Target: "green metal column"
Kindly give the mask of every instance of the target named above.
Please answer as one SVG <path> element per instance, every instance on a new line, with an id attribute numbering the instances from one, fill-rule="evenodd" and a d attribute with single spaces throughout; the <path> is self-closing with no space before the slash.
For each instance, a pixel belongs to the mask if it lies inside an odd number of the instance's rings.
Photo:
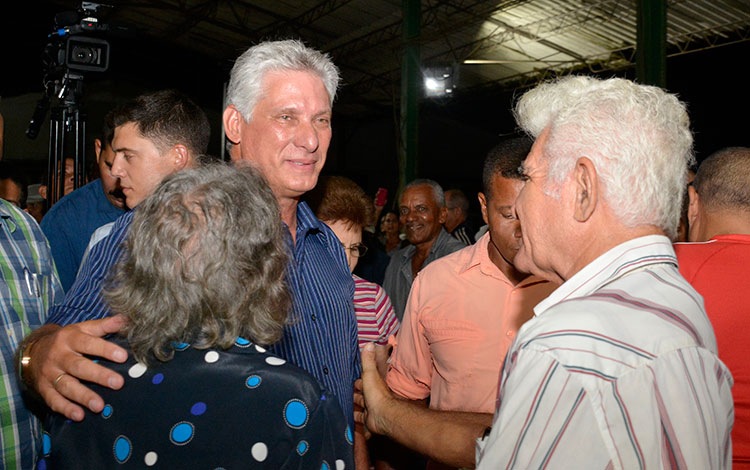
<path id="1" fill-rule="evenodd" d="M 421 85 L 420 52 L 419 42 L 421 15 L 421 9 L 420 0 L 403 0 L 402 6 L 403 16 L 402 36 L 403 50 L 401 84 L 399 148 L 398 148 L 399 182 L 398 195 L 406 183 L 415 178 L 417 172 L 419 99 Z"/>
<path id="2" fill-rule="evenodd" d="M 636 76 L 639 83 L 658 86 L 662 88 L 666 87 L 666 47 L 667 25 L 667 10 L 666 0 L 637 0 L 637 34 L 636 57 Z"/>

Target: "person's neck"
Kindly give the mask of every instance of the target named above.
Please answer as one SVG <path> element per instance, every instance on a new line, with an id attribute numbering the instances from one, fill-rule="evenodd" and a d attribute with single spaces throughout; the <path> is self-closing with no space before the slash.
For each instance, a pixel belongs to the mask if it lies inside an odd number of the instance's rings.
<path id="1" fill-rule="evenodd" d="M 711 211 L 706 213 L 705 224 L 705 228 L 699 241 L 705 241 L 720 235 L 729 235 L 733 234 L 750 235 L 750 211 L 732 210 L 720 210 L 718 211 Z"/>
<path id="2" fill-rule="evenodd" d="M 656 226 L 650 225 L 646 225 L 634 227 L 627 227 L 618 224 L 610 226 L 610 230 L 601 230 L 581 235 L 578 239 L 583 242 L 571 246 L 569 252 L 572 256 L 572 262 L 566 263 L 571 267 L 566 270 L 559 270 L 562 281 L 566 281 L 600 256 L 615 247 L 630 240 L 650 235 L 664 235 L 663 230 Z"/>
<path id="3" fill-rule="evenodd" d="M 438 237 L 436 237 L 430 240 L 420 243 L 412 245 L 416 248 L 415 254 L 423 257 L 427 257 L 432 247 L 436 241 Z"/>
<path id="4" fill-rule="evenodd" d="M 278 199 L 282 221 L 286 224 L 290 231 L 292 239 L 296 241 L 297 216 L 296 215 L 297 211 L 298 199 L 290 198 Z"/>

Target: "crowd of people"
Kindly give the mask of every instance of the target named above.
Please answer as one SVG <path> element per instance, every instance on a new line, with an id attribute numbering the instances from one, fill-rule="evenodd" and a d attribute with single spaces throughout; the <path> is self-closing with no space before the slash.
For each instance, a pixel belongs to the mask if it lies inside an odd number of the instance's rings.
<path id="1" fill-rule="evenodd" d="M 204 111 L 175 89 L 146 93 L 108 113 L 95 149 L 100 177 L 66 195 L 38 217 L 17 207 L 34 196 L 11 171 L 0 174 L 0 253 L 3 368 L 0 419 L 3 469 L 158 467 L 351 469 L 532 468 L 750 468 L 750 378 L 745 372 L 743 331 L 749 303 L 746 276 L 750 258 L 750 148 L 725 147 L 696 165 L 686 105 L 664 90 L 623 79 L 572 76 L 540 84 L 518 98 L 514 111 L 521 134 L 503 139 L 485 155 L 477 201 L 485 225 L 477 230 L 469 216 L 469 197 L 462 191 L 423 177 L 407 183 L 390 210 L 346 176 L 320 176 L 332 134 L 330 119 L 340 76 L 330 57 L 295 40 L 261 42 L 241 54 L 232 68 L 222 120 L 231 162 L 207 156 L 210 127 Z"/>

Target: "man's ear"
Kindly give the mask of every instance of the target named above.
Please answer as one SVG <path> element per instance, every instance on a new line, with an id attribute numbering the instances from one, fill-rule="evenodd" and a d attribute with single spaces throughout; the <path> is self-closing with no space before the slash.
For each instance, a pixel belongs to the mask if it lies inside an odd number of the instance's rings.
<path id="1" fill-rule="evenodd" d="M 183 169 L 188 166 L 188 164 L 190 161 L 190 154 L 186 146 L 182 144 L 176 144 L 173 148 L 171 157 L 174 159 L 173 162 L 175 170 L 179 170 Z"/>
<path id="2" fill-rule="evenodd" d="M 483 192 L 479 192 L 477 196 L 479 201 L 482 215 L 482 217 L 485 223 L 488 224 L 487 207 L 487 202 L 485 194 Z"/>
<path id="3" fill-rule="evenodd" d="M 588 220 L 595 211 L 598 201 L 598 179 L 595 167 L 592 161 L 586 157 L 582 157 L 577 160 L 573 173 L 575 194 L 575 199 L 574 216 L 577 221 L 584 222 Z"/>
<path id="4" fill-rule="evenodd" d="M 693 186 L 691 184 L 688 188 L 688 196 L 689 200 L 687 217 L 688 221 L 688 241 L 692 242 L 701 241 L 706 241 L 708 238 L 704 232 L 705 223 L 705 216 L 702 202 L 699 195 Z"/>
<path id="5" fill-rule="evenodd" d="M 102 142 L 100 139 L 96 138 L 97 139 L 94 139 L 95 152 L 97 164 L 99 163 L 101 153 L 102 149 Z"/>
<path id="6" fill-rule="evenodd" d="M 438 222 L 442 225 L 446 222 L 448 210 L 447 207 L 443 206 L 439 210 Z"/>
<path id="7" fill-rule="evenodd" d="M 224 111 L 223 115 L 224 131 L 227 138 L 232 144 L 239 144 L 241 139 L 241 125 L 244 119 L 239 111 L 231 103 Z"/>
<path id="8" fill-rule="evenodd" d="M 688 188 L 688 209 L 687 216 L 689 225 L 693 225 L 696 221 L 699 215 L 701 209 L 701 205 L 700 198 L 697 192 L 691 184 Z"/>

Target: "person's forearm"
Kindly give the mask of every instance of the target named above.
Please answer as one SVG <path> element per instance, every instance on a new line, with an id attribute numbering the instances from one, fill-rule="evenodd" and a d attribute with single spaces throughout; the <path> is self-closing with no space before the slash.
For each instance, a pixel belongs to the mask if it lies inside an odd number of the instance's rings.
<path id="1" fill-rule="evenodd" d="M 382 407 L 385 413 L 384 426 L 385 435 L 397 442 L 438 462 L 455 467 L 475 467 L 475 442 L 492 423 L 492 414 L 441 411 L 429 409 L 404 400 L 393 399 L 388 407 Z"/>

